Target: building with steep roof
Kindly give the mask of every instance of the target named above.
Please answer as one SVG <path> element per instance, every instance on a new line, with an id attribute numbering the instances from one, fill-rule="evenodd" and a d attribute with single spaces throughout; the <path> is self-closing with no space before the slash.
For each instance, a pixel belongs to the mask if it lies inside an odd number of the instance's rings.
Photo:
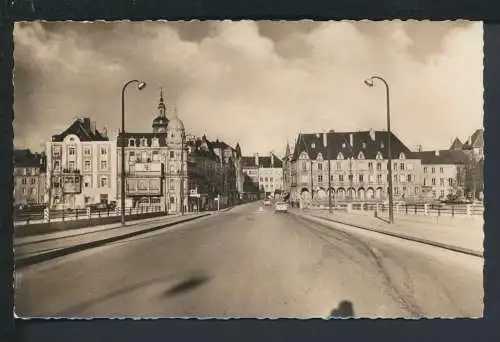
<path id="1" fill-rule="evenodd" d="M 99 203 L 108 203 L 116 198 L 116 184 L 114 180 L 116 176 L 116 143 L 109 140 L 105 129 L 99 131 L 96 127 L 96 123 L 87 117 L 75 119 L 63 132 L 53 135 L 51 141 L 46 143 L 47 163 L 47 171 L 46 184 L 49 207 L 54 208 L 83 208 L 88 205 Z"/>
<path id="2" fill-rule="evenodd" d="M 14 169 L 13 176 L 14 180 L 13 197 L 14 205 L 39 205 L 44 204 L 46 200 L 45 196 L 46 192 L 46 156 L 43 154 L 33 153 L 28 149 L 21 150 L 14 150 L 14 158 L 13 163 Z"/>
<path id="3" fill-rule="evenodd" d="M 152 122 L 152 132 L 132 132 L 120 133 L 117 140 L 117 177 L 115 182 L 117 190 L 117 204 L 121 205 L 121 150 L 123 146 L 126 163 L 125 168 L 126 179 L 125 190 L 125 199 L 126 207 L 151 207 L 171 213 L 177 213 L 188 210 L 187 150 L 186 145 L 186 138 L 184 125 L 177 114 L 177 109 L 173 107 L 170 119 L 166 117 L 167 105 L 164 101 L 163 92 L 161 92 L 158 108 L 158 115 Z"/>
<path id="4" fill-rule="evenodd" d="M 420 194 L 420 184 L 419 175 L 420 161 L 394 133 L 389 136 L 388 131 L 378 131 L 336 132 L 332 130 L 327 132 L 306 134 L 301 133 L 297 136 L 293 153 L 289 157 L 288 168 L 286 172 L 290 172 L 290 180 L 287 186 L 290 190 L 291 200 L 297 201 L 301 200 L 306 202 L 317 201 L 321 202 L 328 200 L 329 194 L 335 201 L 380 201 L 386 199 L 388 192 L 388 172 L 387 168 L 388 150 L 387 142 L 390 137 L 391 145 L 391 156 L 393 160 L 393 192 L 395 200 L 407 200 L 417 198 Z"/>

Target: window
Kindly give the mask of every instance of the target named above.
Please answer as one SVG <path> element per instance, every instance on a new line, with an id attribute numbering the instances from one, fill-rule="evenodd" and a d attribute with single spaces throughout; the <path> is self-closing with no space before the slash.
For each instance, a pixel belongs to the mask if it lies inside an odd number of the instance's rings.
<path id="1" fill-rule="evenodd" d="M 69 170 L 71 170 L 71 171 L 75 169 L 75 162 L 73 161 L 69 161 L 68 166 Z"/>
<path id="2" fill-rule="evenodd" d="M 345 148 L 346 146 L 346 144 L 344 143 L 342 143 L 342 148 Z"/>
<path id="3" fill-rule="evenodd" d="M 108 181 L 107 177 L 102 177 L 100 181 L 100 187 L 103 188 L 107 188 L 108 186 Z"/>
<path id="4" fill-rule="evenodd" d="M 268 177 L 265 177 L 265 182 L 268 182 Z"/>
<path id="5" fill-rule="evenodd" d="M 333 182 L 334 180 L 334 175 L 330 175 L 330 181 Z"/>
<path id="6" fill-rule="evenodd" d="M 146 138 L 142 138 L 141 141 L 141 147 L 147 147 L 147 140 Z"/>
<path id="7" fill-rule="evenodd" d="M 343 182 L 344 180 L 344 175 L 339 175 L 339 182 Z"/>
<path id="8" fill-rule="evenodd" d="M 33 185 L 36 183 L 36 179 L 35 178 L 31 178 L 30 180 L 30 184 Z"/>
<path id="9" fill-rule="evenodd" d="M 434 178 L 432 178 L 431 183 L 432 185 L 436 185 L 436 179 Z"/>
<path id="10" fill-rule="evenodd" d="M 377 169 L 377 171 L 381 171 L 382 169 L 382 163 L 378 162 L 376 167 Z"/>
<path id="11" fill-rule="evenodd" d="M 448 182 L 449 186 L 453 186 L 453 182 L 454 184 L 453 179 L 454 178 L 448 178 Z"/>
<path id="12" fill-rule="evenodd" d="M 394 195 L 398 196 L 399 194 L 399 189 L 400 188 L 396 187 L 394 189 Z"/>
<path id="13" fill-rule="evenodd" d="M 160 159 L 160 155 L 158 151 L 153 151 L 152 153 L 153 161 L 159 161 Z"/>
<path id="14" fill-rule="evenodd" d="M 36 188 L 32 187 L 31 189 L 31 193 L 32 195 L 36 195 Z"/>
<path id="15" fill-rule="evenodd" d="M 84 150 L 84 155 L 86 156 L 90 156 L 91 154 L 91 148 L 89 147 L 85 147 Z"/>
<path id="16" fill-rule="evenodd" d="M 440 178 L 440 186 L 444 186 L 444 182 L 445 184 L 444 179 L 444 178 Z"/>
<path id="17" fill-rule="evenodd" d="M 382 143 L 380 144 L 381 148 L 384 148 L 385 145 L 384 142 L 380 142 Z"/>
<path id="18" fill-rule="evenodd" d="M 344 158 L 343 154 L 340 152 L 339 152 L 337 156 L 338 161 L 339 160 L 343 160 Z"/>
<path id="19" fill-rule="evenodd" d="M 427 167 L 424 167 L 423 171 L 424 169 L 424 173 L 427 173 L 428 169 Z"/>
<path id="20" fill-rule="evenodd" d="M 382 176 L 383 175 L 379 174 L 377 176 L 377 183 L 380 183 L 378 184 L 382 183 Z"/>
<path id="21" fill-rule="evenodd" d="M 22 179 L 22 184 L 25 185 L 27 184 L 27 179 L 25 178 Z"/>
<path id="22" fill-rule="evenodd" d="M 349 181 L 353 181 L 353 175 L 348 175 L 348 177 Z"/>
<path id="23" fill-rule="evenodd" d="M 342 163 L 341 162 L 337 162 L 336 165 L 337 170 L 341 170 L 342 168 Z"/>
<path id="24" fill-rule="evenodd" d="M 373 170 L 373 163 L 371 162 L 369 162 L 368 165 L 369 170 Z"/>
<path id="25" fill-rule="evenodd" d="M 443 173 L 444 172 L 444 168 L 442 167 L 440 167 L 440 173 Z"/>
<path id="26" fill-rule="evenodd" d="M 376 159 L 379 160 L 383 159 L 382 155 L 379 151 L 376 156 Z"/>
<path id="27" fill-rule="evenodd" d="M 408 175 L 407 176 L 407 181 L 410 182 L 412 181 L 412 175 L 410 174 Z"/>
<path id="28" fill-rule="evenodd" d="M 89 160 L 85 160 L 84 169 L 86 171 L 90 171 L 91 167 L 91 161 Z"/>
<path id="29" fill-rule="evenodd" d="M 107 147 L 101 147 L 101 155 L 107 155 Z"/>
<path id="30" fill-rule="evenodd" d="M 444 197 L 445 193 L 444 190 L 441 190 L 440 192 L 440 196 L 443 197 Z"/>
<path id="31" fill-rule="evenodd" d="M 84 184 L 85 189 L 86 188 L 89 188 L 90 186 L 90 184 L 87 180 Z"/>
<path id="32" fill-rule="evenodd" d="M 323 176 L 322 175 L 318 175 L 318 182 L 321 183 L 323 182 Z"/>
<path id="33" fill-rule="evenodd" d="M 414 188 L 415 194 L 418 194 L 420 189 L 418 188 L 420 187 L 416 187 Z"/>
<path id="34" fill-rule="evenodd" d="M 406 179 L 405 175 L 400 175 L 399 180 L 402 184 L 403 183 L 407 180 Z"/>
<path id="35" fill-rule="evenodd" d="M 363 182 L 364 178 L 363 175 L 359 175 L 359 182 Z"/>
<path id="36" fill-rule="evenodd" d="M 424 186 L 428 185 L 427 184 L 427 179 L 424 178 L 423 183 Z"/>
<path id="37" fill-rule="evenodd" d="M 317 167 L 320 172 L 323 168 L 321 167 L 323 167 L 322 163 L 318 163 Z"/>
<path id="38" fill-rule="evenodd" d="M 398 179 L 397 175 L 394 175 L 393 177 L 395 183 L 396 181 L 397 183 Z"/>
<path id="39" fill-rule="evenodd" d="M 172 159 L 176 156 L 175 155 L 174 151 L 170 151 L 169 153 L 170 159 Z"/>
<path id="40" fill-rule="evenodd" d="M 170 197 L 170 203 L 173 204 L 175 203 L 175 198 L 174 197 Z"/>
<path id="41" fill-rule="evenodd" d="M 400 163 L 400 170 L 403 171 L 405 170 L 405 164 L 404 163 Z"/>
<path id="42" fill-rule="evenodd" d="M 403 193 L 406 193 L 407 191 L 407 189 L 404 185 L 403 189 Z"/>
<path id="43" fill-rule="evenodd" d="M 261 178 L 260 176 L 260 182 L 263 182 L 264 181 L 262 176 Z"/>
<path id="44" fill-rule="evenodd" d="M 366 144 L 364 141 L 362 144 L 362 148 L 365 149 L 366 148 Z"/>
<path id="45" fill-rule="evenodd" d="M 361 151 L 358 156 L 358 159 L 365 159 L 364 155 Z"/>
<path id="46" fill-rule="evenodd" d="M 394 163 L 393 166 L 393 170 L 396 171 L 397 169 L 397 163 Z"/>
<path id="47" fill-rule="evenodd" d="M 307 169 L 307 164 L 304 160 L 302 163 L 302 171 L 306 171 Z"/>
<path id="48" fill-rule="evenodd" d="M 23 188 L 22 191 L 23 195 L 26 195 L 27 190 L 25 189 L 27 188 Z"/>
<path id="49" fill-rule="evenodd" d="M 130 151 L 129 154 L 129 161 L 135 161 L 135 153 L 134 151 Z"/>
<path id="50" fill-rule="evenodd" d="M 133 139 L 129 139 L 129 147 L 135 147 L 135 139 L 131 138 Z"/>
<path id="51" fill-rule="evenodd" d="M 54 169 L 55 171 L 59 171 L 60 169 L 60 161 L 56 160 L 55 162 L 54 160 Z"/>
<path id="52" fill-rule="evenodd" d="M 159 139 L 157 138 L 153 138 L 152 141 L 152 146 L 155 147 L 159 147 Z"/>
<path id="53" fill-rule="evenodd" d="M 432 167 L 431 170 L 432 173 L 435 173 L 435 167 Z"/>
<path id="54" fill-rule="evenodd" d="M 76 154 L 76 150 L 75 147 L 69 147 L 68 152 L 70 156 L 74 156 Z"/>
<path id="55" fill-rule="evenodd" d="M 107 162 L 106 160 L 102 160 L 100 165 L 102 170 L 108 169 L 107 168 Z"/>

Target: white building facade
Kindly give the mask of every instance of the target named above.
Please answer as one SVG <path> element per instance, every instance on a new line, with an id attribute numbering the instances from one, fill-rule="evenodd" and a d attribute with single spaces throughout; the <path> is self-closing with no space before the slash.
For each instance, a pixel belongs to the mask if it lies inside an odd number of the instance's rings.
<path id="1" fill-rule="evenodd" d="M 101 133 L 95 128 L 95 123 L 88 118 L 82 118 L 75 120 L 63 133 L 52 136 L 52 141 L 46 143 L 47 165 L 47 175 L 46 179 L 47 187 L 47 200 L 50 208 L 63 209 L 80 209 L 92 204 L 108 204 L 116 199 L 116 177 L 117 173 L 116 166 L 116 142 L 108 139 L 105 132 Z"/>

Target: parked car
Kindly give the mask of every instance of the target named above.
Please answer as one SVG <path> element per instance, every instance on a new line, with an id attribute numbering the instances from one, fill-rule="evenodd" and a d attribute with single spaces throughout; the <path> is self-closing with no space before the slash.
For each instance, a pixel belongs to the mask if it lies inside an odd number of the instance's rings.
<path id="1" fill-rule="evenodd" d="M 271 206 L 271 200 L 269 199 L 265 199 L 264 201 L 264 205 L 267 206 Z"/>
<path id="2" fill-rule="evenodd" d="M 288 204 L 284 202 L 277 202 L 275 206 L 275 212 L 278 213 L 287 213 L 288 209 Z"/>

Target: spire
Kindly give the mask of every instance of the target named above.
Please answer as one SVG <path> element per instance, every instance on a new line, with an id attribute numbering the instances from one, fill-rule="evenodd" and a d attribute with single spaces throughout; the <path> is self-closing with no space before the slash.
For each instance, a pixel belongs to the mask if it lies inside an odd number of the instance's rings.
<path id="1" fill-rule="evenodd" d="M 159 99 L 158 109 L 160 116 L 165 117 L 166 115 L 166 106 L 164 101 L 163 92 L 163 87 L 160 87 L 160 101 Z"/>
<path id="2" fill-rule="evenodd" d="M 290 148 L 288 140 L 286 146 L 285 156 L 289 156 L 290 154 Z"/>
<path id="3" fill-rule="evenodd" d="M 235 148 L 236 152 L 238 158 L 241 157 L 242 153 L 241 155 L 241 148 L 239 144 L 239 143 L 238 141 Z"/>

